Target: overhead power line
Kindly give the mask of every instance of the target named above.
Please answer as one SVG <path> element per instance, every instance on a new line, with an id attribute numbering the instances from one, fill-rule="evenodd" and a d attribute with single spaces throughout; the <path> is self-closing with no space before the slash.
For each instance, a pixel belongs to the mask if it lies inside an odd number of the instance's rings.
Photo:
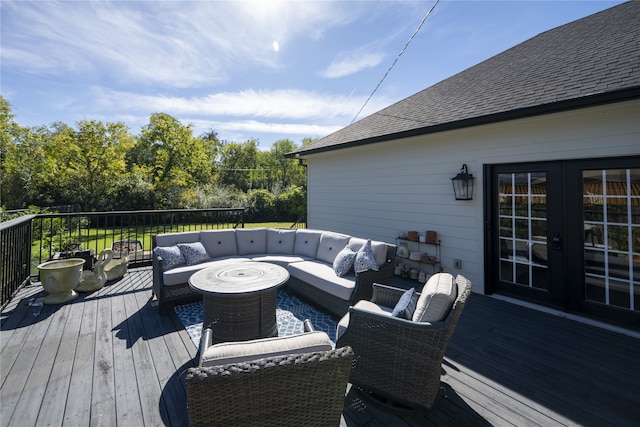
<path id="1" fill-rule="evenodd" d="M 424 16 L 421 21 L 419 25 L 410 37 L 402 49 L 396 57 L 391 65 L 385 73 L 365 102 L 351 122 L 352 125 L 355 121 L 359 115 L 363 110 L 380 86 L 390 72 L 396 64 L 400 57 L 405 51 L 413 39 L 417 34 L 420 30 L 428 17 L 440 0 L 436 0 L 434 3 Z"/>

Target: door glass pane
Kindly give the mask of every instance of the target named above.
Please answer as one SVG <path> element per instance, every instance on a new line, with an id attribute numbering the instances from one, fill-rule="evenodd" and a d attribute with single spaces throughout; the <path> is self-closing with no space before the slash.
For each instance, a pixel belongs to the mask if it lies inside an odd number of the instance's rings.
<path id="1" fill-rule="evenodd" d="M 547 176 L 545 172 L 503 173 L 497 175 L 500 187 L 499 199 L 500 280 L 517 285 L 545 290 L 549 289 L 547 230 Z"/>
<path id="2" fill-rule="evenodd" d="M 587 300 L 617 307 L 638 311 L 638 294 L 640 290 L 640 169 L 583 170 L 584 257 L 585 293 Z"/>

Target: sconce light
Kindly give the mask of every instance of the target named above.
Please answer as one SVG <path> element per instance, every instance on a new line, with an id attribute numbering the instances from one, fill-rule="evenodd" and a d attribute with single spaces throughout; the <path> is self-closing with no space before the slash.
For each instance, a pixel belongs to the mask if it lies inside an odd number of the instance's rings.
<path id="1" fill-rule="evenodd" d="M 467 170 L 467 165 L 463 163 L 461 170 L 455 177 L 451 178 L 454 190 L 455 198 L 457 200 L 472 200 L 473 196 L 474 181 L 475 179 L 472 174 L 469 174 Z"/>

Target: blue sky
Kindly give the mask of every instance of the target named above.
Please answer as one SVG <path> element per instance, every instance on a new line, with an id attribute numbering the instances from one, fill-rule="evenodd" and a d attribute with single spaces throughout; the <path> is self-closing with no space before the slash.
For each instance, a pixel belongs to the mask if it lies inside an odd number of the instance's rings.
<path id="1" fill-rule="evenodd" d="M 212 129 L 222 140 L 239 142 L 257 138 L 260 149 L 269 149 L 272 143 L 285 137 L 300 145 L 304 137 L 323 137 L 351 123 L 435 1 L 284 1 L 270 0 L 242 1 L 1 1 L 1 94 L 11 105 L 15 121 L 23 126 L 48 125 L 58 120 L 74 127 L 78 120 L 122 121 L 137 135 L 153 113 L 164 112 L 191 126 L 196 136 Z M 359 116 L 358 120 L 482 61 L 544 31 L 617 5 L 622 1 L 440 1 Z"/>

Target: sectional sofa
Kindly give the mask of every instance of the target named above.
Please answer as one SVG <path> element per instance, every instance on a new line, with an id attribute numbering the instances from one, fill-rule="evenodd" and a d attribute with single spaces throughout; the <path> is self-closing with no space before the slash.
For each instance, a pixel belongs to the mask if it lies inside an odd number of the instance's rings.
<path id="1" fill-rule="evenodd" d="M 379 241 L 374 241 L 329 231 L 306 229 L 283 229 L 260 228 L 256 229 L 226 229 L 160 234 L 153 237 L 153 291 L 161 308 L 165 303 L 200 298 L 198 294 L 189 287 L 188 280 L 193 273 L 210 265 L 212 261 L 233 259 L 239 262 L 250 260 L 274 263 L 286 268 L 291 276 L 286 285 L 287 289 L 338 316 L 343 316 L 356 301 L 371 299 L 373 282 L 388 284 L 392 276 L 396 249 L 395 245 Z"/>

